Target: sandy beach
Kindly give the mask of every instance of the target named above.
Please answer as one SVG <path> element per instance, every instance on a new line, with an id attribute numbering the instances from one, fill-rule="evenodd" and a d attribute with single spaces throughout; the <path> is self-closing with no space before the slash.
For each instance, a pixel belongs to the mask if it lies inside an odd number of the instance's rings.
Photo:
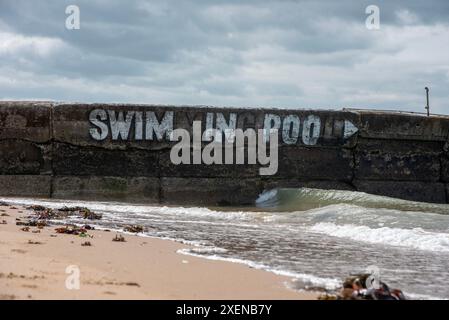
<path id="1" fill-rule="evenodd" d="M 124 235 L 126 242 L 114 242 L 115 232 L 93 230 L 88 232 L 93 238 L 83 238 L 74 235 L 56 234 L 54 225 L 40 229 L 30 226 L 28 231 L 23 231 L 21 226 L 16 225 L 17 219 L 21 219 L 33 213 L 20 206 L 0 206 L 0 299 L 315 299 L 316 295 L 312 293 L 299 293 L 289 289 L 284 284 L 292 279 L 260 270 L 253 269 L 243 265 L 226 262 L 206 260 L 177 253 L 177 250 L 188 247 L 172 241 L 128 235 Z M 79 269 L 80 289 L 66 289 L 66 278 L 74 275 L 73 266 Z M 87 241 L 91 242 L 91 246 L 81 246 Z"/>

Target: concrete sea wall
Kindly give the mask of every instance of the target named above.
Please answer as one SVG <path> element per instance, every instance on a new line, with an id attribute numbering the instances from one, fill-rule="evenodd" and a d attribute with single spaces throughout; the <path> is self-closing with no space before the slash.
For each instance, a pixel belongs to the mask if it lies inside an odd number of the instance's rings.
<path id="1" fill-rule="evenodd" d="M 279 187 L 313 187 L 317 188 L 355 190 L 413 200 L 440 203 L 449 203 L 449 116 L 425 116 L 420 114 L 378 111 L 350 110 L 333 111 L 325 110 L 252 109 L 170 106 L 102 104 L 81 104 L 34 102 L 0 102 L 0 196 L 42 197 L 128 201 L 155 203 L 203 205 L 238 205 L 251 204 L 263 190 Z M 191 132 L 193 121 L 201 121 L 203 128 L 232 129 L 261 129 L 272 128 L 279 129 L 278 169 L 275 175 L 259 175 L 260 164 L 173 164 L 170 159 L 171 148 L 177 143 L 170 138 L 173 130 L 181 128 Z"/>

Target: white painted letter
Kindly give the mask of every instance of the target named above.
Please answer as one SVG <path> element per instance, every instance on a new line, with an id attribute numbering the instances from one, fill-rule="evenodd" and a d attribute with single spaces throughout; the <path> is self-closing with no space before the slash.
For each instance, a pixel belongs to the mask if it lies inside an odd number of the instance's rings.
<path id="1" fill-rule="evenodd" d="M 143 113 L 139 111 L 135 112 L 135 139 L 138 140 L 142 140 L 143 138 Z"/>
<path id="2" fill-rule="evenodd" d="M 126 120 L 124 120 L 124 115 L 122 111 L 118 111 L 118 120 L 116 117 L 116 112 L 112 110 L 108 111 L 110 121 L 112 140 L 119 140 L 117 139 L 127 140 L 132 122 L 135 113 L 134 111 L 130 111 L 126 113 Z"/>
<path id="3" fill-rule="evenodd" d="M 98 128 L 90 128 L 89 132 L 92 138 L 100 141 L 106 139 L 107 136 L 109 131 L 108 127 L 106 123 L 102 122 L 103 121 L 107 120 L 107 114 L 105 110 L 99 109 L 96 109 L 92 110 L 89 116 L 89 120 L 92 124 L 96 126 Z M 97 118 L 99 117 L 100 119 Z"/>
<path id="4" fill-rule="evenodd" d="M 263 137 L 264 142 L 269 142 L 271 129 L 279 130 L 281 123 L 280 117 L 278 115 L 272 114 L 267 114 L 265 115 L 264 124 L 264 133 Z"/>
<path id="5" fill-rule="evenodd" d="M 236 113 L 230 113 L 229 116 L 229 123 L 227 123 L 225 118 L 223 114 L 221 113 L 217 113 L 216 116 L 216 129 L 221 131 L 224 132 L 226 141 L 230 143 L 233 143 L 235 139 L 235 131 L 236 127 L 237 117 Z"/>
<path id="6" fill-rule="evenodd" d="M 297 115 L 289 115 L 283 119 L 283 127 L 282 134 L 284 143 L 289 144 L 296 144 L 299 134 L 300 121 Z"/>
<path id="7" fill-rule="evenodd" d="M 207 113 L 206 116 L 206 123 L 205 134 L 203 134 L 203 141 L 212 141 L 212 134 L 214 117 L 214 113 Z"/>
<path id="8" fill-rule="evenodd" d="M 315 145 L 317 142 L 320 135 L 321 127 L 321 122 L 319 117 L 314 115 L 309 115 L 305 120 L 303 125 L 302 140 L 304 144 L 309 145 Z"/>
<path id="9" fill-rule="evenodd" d="M 174 141 L 172 136 L 173 128 L 173 111 L 167 111 L 164 115 L 162 120 L 160 124 L 154 112 L 146 112 L 146 140 L 153 140 L 153 132 L 155 133 L 158 141 L 162 141 L 165 133 L 166 139 L 170 141 Z"/>

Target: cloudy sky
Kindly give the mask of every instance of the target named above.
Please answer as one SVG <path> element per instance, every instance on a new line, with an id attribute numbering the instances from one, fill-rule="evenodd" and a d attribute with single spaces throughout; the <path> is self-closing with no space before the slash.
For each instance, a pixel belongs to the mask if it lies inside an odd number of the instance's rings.
<path id="1" fill-rule="evenodd" d="M 233 106 L 241 107 L 336 108 L 349 107 L 424 111 L 426 86 L 431 87 L 431 108 L 436 113 L 449 114 L 449 0 L 405 1 L 307 1 L 284 0 L 271 1 L 249 0 L 229 1 L 199 0 L 176 1 L 128 0 L 42 0 L 38 1 L 0 0 L 0 100 L 32 99 L 95 102 L 115 102 Z M 66 6 L 75 4 L 80 8 L 81 27 L 78 31 L 66 29 Z M 380 8 L 380 30 L 367 30 L 365 23 L 367 6 L 373 4 Z"/>

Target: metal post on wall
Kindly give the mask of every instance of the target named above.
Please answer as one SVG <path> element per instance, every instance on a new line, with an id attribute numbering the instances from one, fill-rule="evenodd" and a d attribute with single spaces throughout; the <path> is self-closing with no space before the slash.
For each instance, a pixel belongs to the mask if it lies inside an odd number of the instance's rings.
<path id="1" fill-rule="evenodd" d="M 430 112 L 429 99 L 429 88 L 427 87 L 425 87 L 426 93 L 426 99 L 427 103 L 425 108 L 427 109 L 427 116 L 430 116 Z"/>

